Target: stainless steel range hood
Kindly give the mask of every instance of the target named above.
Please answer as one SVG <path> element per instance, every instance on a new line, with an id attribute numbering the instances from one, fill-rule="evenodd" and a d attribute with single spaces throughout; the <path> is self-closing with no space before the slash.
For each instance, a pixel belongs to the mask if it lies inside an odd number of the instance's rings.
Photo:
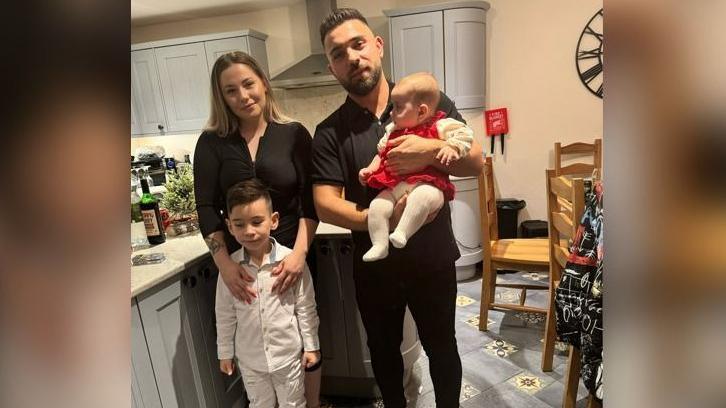
<path id="1" fill-rule="evenodd" d="M 306 0 L 309 38 L 311 49 L 311 54 L 291 67 L 271 79 L 271 84 L 273 88 L 290 89 L 339 84 L 327 68 L 328 62 L 319 38 L 319 27 L 322 19 L 332 11 L 337 8 L 336 0 Z"/>

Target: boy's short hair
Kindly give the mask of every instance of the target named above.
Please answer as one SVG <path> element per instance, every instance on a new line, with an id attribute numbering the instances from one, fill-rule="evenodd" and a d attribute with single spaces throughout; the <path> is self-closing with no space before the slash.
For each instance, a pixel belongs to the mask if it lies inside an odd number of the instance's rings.
<path id="1" fill-rule="evenodd" d="M 254 178 L 237 183 L 228 190 L 226 202 L 227 208 L 227 214 L 229 215 L 234 207 L 241 205 L 247 205 L 261 198 L 264 199 L 271 214 L 272 212 L 272 203 L 268 188 L 261 180 Z"/>
<path id="2" fill-rule="evenodd" d="M 358 20 L 362 22 L 367 26 L 368 26 L 367 20 L 363 16 L 357 9 L 351 8 L 340 8 L 335 10 L 334 10 L 324 18 L 319 28 L 321 41 L 324 45 L 325 36 L 331 31 L 348 20 Z"/>
<path id="3" fill-rule="evenodd" d="M 440 101 L 440 92 L 438 84 L 434 76 L 427 72 L 417 72 L 404 77 L 399 81 L 398 85 L 410 87 L 412 94 L 412 101 L 416 104 L 427 104 L 431 110 L 435 111 Z"/>

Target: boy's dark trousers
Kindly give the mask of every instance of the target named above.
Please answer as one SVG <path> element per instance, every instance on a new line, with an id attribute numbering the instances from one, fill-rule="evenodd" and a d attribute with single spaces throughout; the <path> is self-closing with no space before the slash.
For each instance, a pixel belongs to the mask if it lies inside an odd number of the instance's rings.
<path id="1" fill-rule="evenodd" d="M 457 291 L 455 266 L 453 261 L 422 268 L 414 262 L 403 259 L 401 251 L 393 249 L 389 257 L 377 262 L 362 262 L 363 248 L 355 248 L 354 275 L 357 303 L 367 335 L 373 370 L 386 408 L 404 408 L 406 404 L 403 386 L 403 361 L 400 350 L 405 309 L 407 304 L 416 323 L 420 340 L 429 359 L 430 373 L 435 393 L 437 408 L 459 407 L 462 368 L 455 337 L 455 300 Z"/>

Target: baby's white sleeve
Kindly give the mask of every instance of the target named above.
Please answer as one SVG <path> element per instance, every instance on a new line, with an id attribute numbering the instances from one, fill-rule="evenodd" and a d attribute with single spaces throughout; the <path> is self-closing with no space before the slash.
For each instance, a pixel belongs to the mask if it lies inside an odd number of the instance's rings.
<path id="1" fill-rule="evenodd" d="M 377 145 L 377 149 L 378 153 L 381 153 L 385 148 L 387 144 L 389 137 L 389 135 L 393 132 L 395 124 L 392 122 L 385 127 L 385 131 L 384 135 L 380 140 Z"/>
<path id="2" fill-rule="evenodd" d="M 468 154 L 471 148 L 473 140 L 473 130 L 465 124 L 452 118 L 444 118 L 437 121 L 436 125 L 439 136 L 440 139 L 445 141 L 451 146 L 457 149 L 459 153 L 462 157 Z"/>

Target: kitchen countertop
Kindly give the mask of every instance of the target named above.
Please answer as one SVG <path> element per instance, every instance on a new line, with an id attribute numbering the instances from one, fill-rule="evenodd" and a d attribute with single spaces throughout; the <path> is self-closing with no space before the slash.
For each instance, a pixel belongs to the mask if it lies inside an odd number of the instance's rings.
<path id="1" fill-rule="evenodd" d="M 169 278 L 183 271 L 199 259 L 209 254 L 208 249 L 199 231 L 176 237 L 169 237 L 165 243 L 152 247 L 134 251 L 132 255 L 163 252 L 167 259 L 159 264 L 135 266 L 131 266 L 130 275 L 131 297 L 137 296 L 146 290 Z M 316 236 L 323 236 L 346 235 L 350 234 L 350 230 L 321 222 L 316 231 Z"/>

